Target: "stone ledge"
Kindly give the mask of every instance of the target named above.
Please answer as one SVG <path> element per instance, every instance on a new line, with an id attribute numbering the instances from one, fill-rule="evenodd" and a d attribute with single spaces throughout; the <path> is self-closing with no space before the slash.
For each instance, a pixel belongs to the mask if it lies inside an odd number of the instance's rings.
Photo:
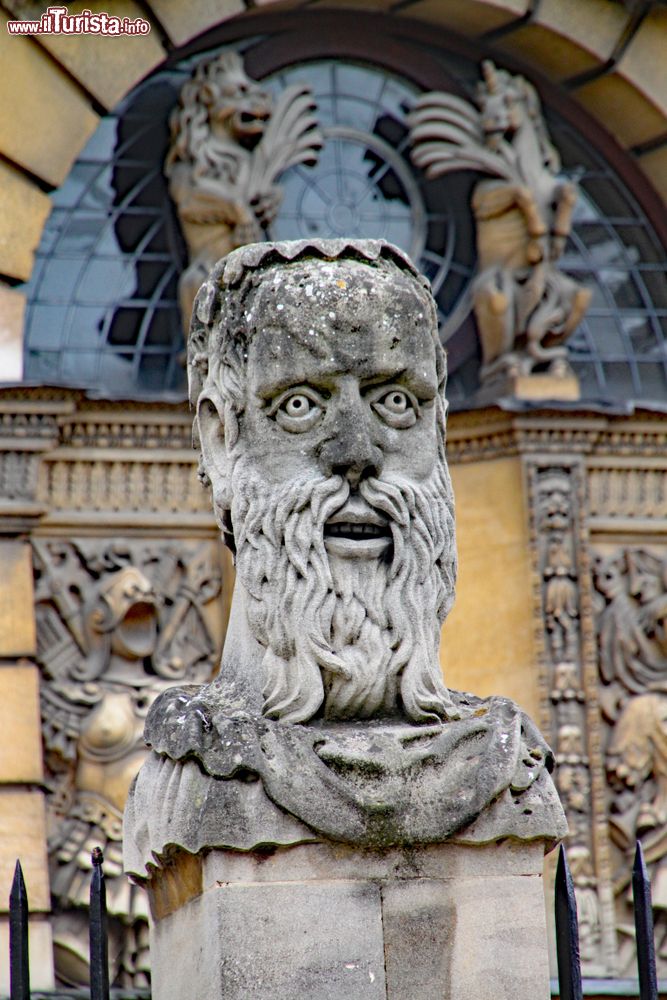
<path id="1" fill-rule="evenodd" d="M 544 851 L 541 841 L 527 844 L 509 840 L 484 847 L 485 865 L 483 874 L 479 868 L 480 847 L 452 843 L 391 849 L 385 851 L 363 850 L 329 841 L 275 848 L 266 852 L 234 852 L 212 851 L 202 859 L 201 892 L 223 884 L 273 882 L 278 878 L 281 882 L 330 881 L 334 879 L 370 879 L 383 881 L 394 879 L 458 880 L 483 876 L 542 875 Z"/>

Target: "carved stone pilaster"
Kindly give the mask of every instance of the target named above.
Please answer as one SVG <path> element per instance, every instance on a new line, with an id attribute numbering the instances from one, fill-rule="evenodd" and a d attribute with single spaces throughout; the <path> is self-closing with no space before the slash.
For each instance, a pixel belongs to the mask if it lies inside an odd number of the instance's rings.
<path id="1" fill-rule="evenodd" d="M 544 716 L 542 722 L 557 757 L 556 781 L 570 826 L 568 852 L 578 901 L 582 958 L 585 975 L 615 975 L 616 949 L 605 794 L 601 725 L 598 702 L 596 645 L 592 608 L 589 541 L 585 513 L 586 472 L 582 456 L 535 456 L 525 458 L 531 527 L 538 648 L 540 652 Z"/>

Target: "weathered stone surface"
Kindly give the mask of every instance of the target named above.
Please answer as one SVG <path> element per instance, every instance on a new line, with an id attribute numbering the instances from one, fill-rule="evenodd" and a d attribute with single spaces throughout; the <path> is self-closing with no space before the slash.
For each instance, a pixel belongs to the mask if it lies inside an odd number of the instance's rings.
<path id="1" fill-rule="evenodd" d="M 50 910 L 50 902 L 48 870 L 46 852 L 46 826 L 44 796 L 42 792 L 37 790 L 5 786 L 0 788 L 0 912 L 7 912 L 9 896 L 17 858 L 21 859 L 32 914 Z"/>
<path id="2" fill-rule="evenodd" d="M 308 829 L 347 843 L 377 846 L 438 842 L 456 833 L 476 843 L 502 836 L 555 841 L 564 833 L 560 805 L 545 767 L 550 753 L 534 726 L 507 700 L 455 696 L 455 703 L 467 717 L 443 726 L 424 727 L 417 732 L 405 725 L 288 727 L 268 720 L 253 722 L 216 717 L 200 696 L 190 699 L 182 689 L 173 689 L 147 720 L 147 738 L 164 757 L 151 759 L 138 778 L 126 818 L 126 867 L 141 876 L 154 853 L 163 854 L 167 844 L 176 843 L 193 853 L 207 846 L 251 848 L 263 842 L 287 843 L 308 839 Z M 210 718 L 205 734 L 206 748 L 191 741 L 195 720 Z M 210 781 L 187 757 L 195 755 L 215 781 Z M 158 811 L 150 808 L 156 791 L 164 807 Z M 236 775 L 261 778 L 261 782 L 233 780 Z M 273 803 L 302 823 L 289 822 Z M 483 812 L 484 825 L 468 827 Z M 199 803 L 195 812 L 188 805 L 193 801 Z M 156 717 L 161 728 L 151 725 Z"/>
<path id="3" fill-rule="evenodd" d="M 0 657 L 13 657 L 31 655 L 35 653 L 35 626 L 33 614 L 25 614 L 25 609 L 33 605 L 33 583 L 32 556 L 30 546 L 23 542 L 12 539 L 0 540 L 0 564 L 4 568 L 0 584 Z"/>
<path id="4" fill-rule="evenodd" d="M 532 723 L 510 701 L 449 692 L 443 685 L 438 662 L 439 625 L 452 605 L 456 564 L 451 490 L 443 448 L 445 360 L 439 344 L 433 299 L 408 258 L 382 241 L 336 241 L 249 245 L 221 260 L 198 295 L 189 347 L 191 396 L 197 407 L 195 429 L 219 524 L 237 556 L 237 582 L 220 676 L 207 687 L 169 690 L 152 706 L 144 735 L 163 760 L 138 780 L 127 821 L 128 866 L 140 876 L 148 859 L 174 842 L 195 853 L 206 845 L 248 849 L 260 842 L 291 843 L 317 833 L 342 842 L 381 847 L 441 841 L 464 830 L 473 842 L 503 836 L 557 840 L 566 829 L 550 779 L 551 753 Z M 151 788 L 158 783 L 170 805 L 163 813 L 150 807 Z M 195 758 L 215 781 L 207 786 L 200 771 L 170 764 Z M 196 822 L 187 802 L 198 785 Z M 494 802 L 482 827 L 466 830 Z"/>
<path id="5" fill-rule="evenodd" d="M 252 854 L 214 850 L 203 859 L 203 886 L 180 910 L 155 919 L 152 947 L 162 955 L 173 954 L 186 934 L 190 949 L 180 947 L 178 969 L 166 965 L 158 974 L 153 986 L 158 1000 L 184 1000 L 195 977 L 202 995 L 224 996 L 226 1000 L 293 1000 L 297 998 L 336 1000 L 474 1000 L 546 1000 L 549 994 L 544 928 L 540 844 L 520 846 L 507 843 L 478 848 L 442 844 L 411 851 L 361 851 L 329 844 L 311 844 Z"/>
<path id="6" fill-rule="evenodd" d="M 341 1000 L 352 997 L 356 1000 L 385 1000 L 384 965 L 380 887 L 370 882 L 323 882 L 279 884 L 239 884 L 209 891 L 186 905 L 179 913 L 156 923 L 152 932 L 152 951 L 179 956 L 179 961 L 154 967 L 153 992 L 161 1000 L 184 1000 L 192 995 L 192 984 L 196 981 L 198 997 L 223 997 L 227 1000 Z"/>
<path id="7" fill-rule="evenodd" d="M 458 880 L 454 893 L 451 886 L 436 880 L 413 879 L 394 883 L 383 887 L 383 924 L 385 943 L 387 997 L 396 1000 L 410 996 L 414 1000 L 430 1000 L 434 997 L 448 998 L 456 994 L 456 986 L 452 977 L 452 963 L 457 930 Z"/>
<path id="8" fill-rule="evenodd" d="M 362 849 L 329 841 L 280 847 L 261 852 L 213 851 L 202 858 L 201 892 L 224 883 L 327 880 L 335 873 L 335 879 L 398 880 L 446 880 L 450 883 L 479 876 L 483 871 L 484 877 L 507 876 L 541 876 L 543 864 L 543 846 L 541 842 L 519 843 L 510 839 L 481 847 L 453 842 L 383 850 Z"/>
<path id="9" fill-rule="evenodd" d="M 0 757 L 0 783 L 40 783 L 43 779 L 39 693 L 39 674 L 36 666 L 30 663 L 14 664 L 0 662 L 0 729 L 4 749 Z"/>
<path id="10" fill-rule="evenodd" d="M 520 1000 L 546 1000 L 550 996 L 548 958 L 546 944 L 546 919 L 540 878 L 531 876 L 518 878 L 498 877 L 461 880 L 452 887 L 456 910 L 456 924 L 453 942 L 448 943 L 451 953 L 451 991 L 444 994 L 450 1000 Z"/>

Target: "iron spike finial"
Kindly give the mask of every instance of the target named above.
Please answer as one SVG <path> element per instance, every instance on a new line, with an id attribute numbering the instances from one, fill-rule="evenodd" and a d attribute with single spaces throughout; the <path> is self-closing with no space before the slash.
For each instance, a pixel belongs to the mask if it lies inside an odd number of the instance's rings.
<path id="1" fill-rule="evenodd" d="M 560 845 L 555 884 L 555 910 L 557 957 L 560 991 L 561 1000 L 583 1000 L 583 994 L 580 961 L 577 909 L 573 882 L 567 861 L 564 845 Z"/>
<path id="2" fill-rule="evenodd" d="M 655 955 L 652 907 L 650 881 L 643 854 L 641 842 L 637 841 L 632 874 L 633 902 L 636 937 L 637 963 L 639 980 L 640 1000 L 657 1000 L 658 994 Z"/>

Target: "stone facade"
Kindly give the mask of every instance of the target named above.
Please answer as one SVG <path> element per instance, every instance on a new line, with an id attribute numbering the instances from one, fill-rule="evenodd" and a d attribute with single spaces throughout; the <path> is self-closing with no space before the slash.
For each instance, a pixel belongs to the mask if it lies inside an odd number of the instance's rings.
<path id="1" fill-rule="evenodd" d="M 599 560 L 619 575 L 634 618 L 642 609 L 642 598 L 630 590 L 628 565 L 638 556 L 661 563 L 665 522 L 665 425 L 661 417 L 643 412 L 630 417 L 542 411 L 520 416 L 490 408 L 450 417 L 448 448 L 458 506 L 460 574 L 457 602 L 448 621 L 442 657 L 451 687 L 511 696 L 540 721 L 559 756 L 567 757 L 560 785 L 580 832 L 588 821 L 590 832 L 576 843 L 578 893 L 587 915 L 586 967 L 591 974 L 618 975 L 614 926 L 624 923 L 623 888 L 613 897 L 623 850 L 609 836 L 606 815 L 618 792 L 607 792 L 607 754 L 614 728 L 600 704 L 600 622 L 612 600 L 598 581 Z M 24 860 L 33 913 L 34 987 L 52 983 L 44 783 L 39 705 L 40 669 L 36 661 L 32 540 L 89 540 L 103 548 L 118 536 L 127 540 L 169 538 L 188 545 L 214 542 L 215 525 L 193 475 L 189 416 L 183 407 L 87 400 L 74 390 L 6 389 L 1 392 L 0 510 L 4 580 L 0 641 L 3 733 L 14 751 L 0 761 L 3 899 L 18 848 Z M 12 285 L 27 278 L 50 204 L 44 187 L 61 182 L 100 114 L 164 59 L 168 50 L 246 12 L 241 0 L 178 5 L 168 0 L 150 0 L 152 35 L 118 44 L 79 38 L 9 38 L 3 26 L 0 48 L 15 69 L 7 75 L 0 189 L 0 273 L 6 277 L 0 299 L 2 376 L 19 372 L 24 298 Z M 659 193 L 654 214 L 664 213 L 666 108 L 662 53 L 667 23 L 658 3 L 640 9 L 593 0 L 527 4 L 521 0 L 447 2 L 420 0 L 387 13 L 394 23 L 419 22 L 428 38 L 443 28 L 486 46 L 499 64 L 514 65 L 530 78 L 566 87 L 577 105 L 603 124 Z M 548 529 L 549 553 L 542 537 L 542 511 L 565 490 L 565 529 Z M 5 2 L 5 17 L 37 17 L 45 5 Z M 299 3 L 260 4 L 266 14 L 300 7 Z M 0 954 L 4 954 L 8 922 L 0 915 Z M 568 644 L 576 662 L 553 659 Z M 219 621 L 212 626 L 218 645 L 224 631 Z M 136 17 L 136 5 L 122 3 L 123 12 Z"/>

